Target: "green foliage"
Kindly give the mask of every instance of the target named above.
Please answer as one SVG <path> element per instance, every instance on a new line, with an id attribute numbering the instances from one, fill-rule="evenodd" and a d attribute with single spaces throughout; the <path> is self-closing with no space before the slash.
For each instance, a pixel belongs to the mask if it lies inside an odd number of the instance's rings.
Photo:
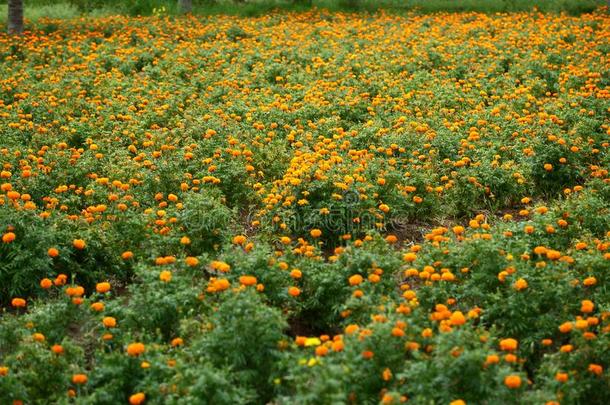
<path id="1" fill-rule="evenodd" d="M 491 13 L 498 12 L 511 12 L 535 9 L 545 12 L 565 12 L 576 15 L 591 12 L 605 3 L 601 0 L 576 0 L 548 1 L 538 0 L 534 1 L 514 0 L 471 0 L 456 2 L 448 0 L 408 0 L 404 1 L 390 0 L 257 0 L 253 1 L 193 0 L 194 14 L 235 14 L 247 16 L 258 15 L 277 9 L 290 10 L 301 10 L 314 7 L 332 10 L 361 11 L 387 10 L 398 13 L 411 10 L 428 13 L 447 11 L 457 12 L 466 11 L 474 11 Z M 34 21 L 45 19 L 66 19 L 75 17 L 80 14 L 88 14 L 94 16 L 122 13 L 130 15 L 152 15 L 161 10 L 165 13 L 178 14 L 177 1 L 161 0 L 139 0 L 131 2 L 120 0 L 70 0 L 58 3 L 47 0 L 28 0 L 25 6 L 25 18 Z M 6 5 L 0 4 L 0 24 L 6 17 Z"/>
<path id="2" fill-rule="evenodd" d="M 187 196 L 184 201 L 184 208 L 178 212 L 178 217 L 184 225 L 184 233 L 193 241 L 189 247 L 190 252 L 197 254 L 212 250 L 217 249 L 226 233 L 234 223 L 235 214 L 223 203 L 223 199 L 217 196 L 215 198 L 213 192 L 206 191 L 201 193 L 192 193 Z"/>
<path id="3" fill-rule="evenodd" d="M 237 294 L 233 294 L 221 303 L 210 318 L 211 330 L 196 342 L 192 343 L 199 356 L 206 356 L 216 367 L 230 367 L 240 384 L 256 393 L 258 401 L 267 402 L 271 397 L 270 382 L 276 371 L 278 356 L 278 349 L 284 337 L 283 331 L 287 326 L 279 310 L 264 305 L 257 293 L 250 291 Z"/>

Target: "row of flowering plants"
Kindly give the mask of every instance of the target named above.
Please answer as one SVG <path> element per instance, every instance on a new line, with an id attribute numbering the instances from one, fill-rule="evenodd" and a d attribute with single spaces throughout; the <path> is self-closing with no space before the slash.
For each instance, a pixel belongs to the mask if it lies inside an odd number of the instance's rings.
<path id="1" fill-rule="evenodd" d="M 320 12 L 276 13 L 258 17 L 112 17 L 41 22 L 22 37 L 0 36 L 0 403 L 166 404 L 321 404 L 608 403 L 610 399 L 610 176 L 610 125 L 607 33 L 608 15 L 601 11 L 576 17 L 536 13 L 501 14 L 369 15 Z"/>

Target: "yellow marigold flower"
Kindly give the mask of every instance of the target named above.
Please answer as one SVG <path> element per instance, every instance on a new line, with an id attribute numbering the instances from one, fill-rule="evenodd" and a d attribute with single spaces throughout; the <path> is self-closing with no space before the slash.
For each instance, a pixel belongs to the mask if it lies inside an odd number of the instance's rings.
<path id="1" fill-rule="evenodd" d="M 321 344 L 321 342 L 319 338 L 316 337 L 306 338 L 304 345 L 307 347 L 312 346 L 317 346 Z"/>

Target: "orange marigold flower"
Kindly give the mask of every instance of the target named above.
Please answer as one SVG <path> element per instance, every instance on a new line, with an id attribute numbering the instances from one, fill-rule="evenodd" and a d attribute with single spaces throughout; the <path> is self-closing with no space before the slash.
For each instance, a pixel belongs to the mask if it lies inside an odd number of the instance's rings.
<path id="1" fill-rule="evenodd" d="M 81 297 L 85 292 L 84 288 L 81 286 L 71 286 L 67 288 L 66 288 L 65 292 L 67 296 L 74 297 Z"/>
<path id="2" fill-rule="evenodd" d="M 26 302 L 25 299 L 19 298 L 13 298 L 11 301 L 11 305 L 16 308 L 21 308 L 26 306 Z"/>
<path id="3" fill-rule="evenodd" d="M 528 286 L 528 284 L 526 280 L 522 278 L 519 278 L 513 285 L 513 287 L 518 291 L 520 291 L 526 289 Z"/>
<path id="4" fill-rule="evenodd" d="M 601 365 L 592 363 L 588 365 L 588 371 L 599 376 L 600 375 L 603 373 L 603 368 Z"/>
<path id="5" fill-rule="evenodd" d="M 460 225 L 452 227 L 452 231 L 457 235 L 460 235 L 464 233 L 465 229 L 463 226 L 458 226 Z"/>
<path id="6" fill-rule="evenodd" d="M 433 332 L 431 328 L 426 328 L 421 332 L 421 336 L 425 338 L 428 338 L 433 336 Z"/>
<path id="7" fill-rule="evenodd" d="M 49 257 L 54 258 L 59 256 L 59 250 L 56 248 L 53 247 L 48 249 L 47 253 Z"/>
<path id="8" fill-rule="evenodd" d="M 75 384 L 81 385 L 87 383 L 88 379 L 87 375 L 85 374 L 74 374 L 72 377 L 72 382 Z"/>
<path id="9" fill-rule="evenodd" d="M 538 246 L 534 248 L 534 253 L 539 255 L 543 255 L 547 253 L 548 249 L 546 247 L 542 246 Z"/>
<path id="10" fill-rule="evenodd" d="M 561 254 L 559 251 L 553 250 L 548 250 L 546 253 L 547 258 L 551 260 L 558 260 L 560 257 L 561 259 Z"/>
<path id="11" fill-rule="evenodd" d="M 64 351 L 63 347 L 61 345 L 57 344 L 51 346 L 51 351 L 56 354 L 59 355 L 63 353 Z"/>
<path id="12" fill-rule="evenodd" d="M 223 291 L 229 288 L 230 284 L 229 280 L 222 278 L 224 279 L 211 279 L 209 283 L 208 288 L 207 290 L 210 292 L 214 292 Z"/>
<path id="13" fill-rule="evenodd" d="M 298 287 L 292 286 L 288 288 L 288 294 L 293 297 L 297 297 L 298 296 L 301 294 L 301 290 Z"/>
<path id="14" fill-rule="evenodd" d="M 462 325 L 466 323 L 466 319 L 462 312 L 460 311 L 454 311 L 449 319 L 451 325 L 456 326 Z"/>
<path id="15" fill-rule="evenodd" d="M 595 305 L 592 301 L 588 300 L 583 300 L 581 303 L 581 312 L 586 313 L 590 313 L 594 311 Z"/>
<path id="16" fill-rule="evenodd" d="M 362 352 L 362 357 L 365 359 L 370 359 L 374 357 L 374 352 L 369 350 L 367 350 Z"/>
<path id="17" fill-rule="evenodd" d="M 559 382 L 564 383 L 568 381 L 569 377 L 569 376 L 567 373 L 563 372 L 557 372 L 555 376 L 555 380 Z"/>
<path id="18" fill-rule="evenodd" d="M 247 239 L 246 236 L 242 235 L 238 235 L 234 237 L 233 236 L 232 242 L 237 245 L 241 245 L 245 243 Z"/>
<path id="19" fill-rule="evenodd" d="M 332 342 L 332 347 L 333 351 L 338 352 L 339 352 L 343 351 L 344 347 L 344 343 L 343 341 L 339 339 Z"/>
<path id="20" fill-rule="evenodd" d="M 107 328 L 112 328 L 116 327 L 116 319 L 113 317 L 104 317 L 102 321 L 103 325 Z"/>
<path id="21" fill-rule="evenodd" d="M 2 237 L 2 242 L 5 243 L 9 243 L 13 242 L 16 238 L 16 237 L 15 233 L 11 232 L 6 232 Z"/>
<path id="22" fill-rule="evenodd" d="M 73 245 L 75 249 L 81 250 L 85 248 L 86 247 L 86 243 L 84 240 L 80 239 L 74 239 L 73 241 Z"/>
<path id="23" fill-rule="evenodd" d="M 134 394 L 129 397 L 129 404 L 132 405 L 138 405 L 143 404 L 146 398 L 145 394 L 141 392 Z"/>
<path id="24" fill-rule="evenodd" d="M 408 252 L 403 255 L 403 260 L 410 263 L 411 262 L 415 261 L 417 259 L 417 255 L 416 254 L 412 252 Z"/>
<path id="25" fill-rule="evenodd" d="M 348 281 L 351 286 L 355 286 L 360 284 L 363 282 L 363 278 L 361 275 L 357 274 L 356 274 L 349 277 Z"/>
<path id="26" fill-rule="evenodd" d="M 401 329 L 397 327 L 394 327 L 391 332 L 392 336 L 399 337 L 401 337 L 405 335 L 405 332 Z"/>
<path id="27" fill-rule="evenodd" d="M 598 283 L 596 278 L 591 276 L 592 277 L 588 277 L 583 281 L 583 285 L 587 286 L 588 287 L 593 286 Z"/>
<path id="28" fill-rule="evenodd" d="M 486 358 L 485 365 L 495 364 L 499 363 L 500 360 L 498 355 L 492 354 L 493 355 L 488 355 Z"/>
<path id="29" fill-rule="evenodd" d="M 504 382 L 504 383 L 508 388 L 512 389 L 516 389 L 520 387 L 521 385 L 521 377 L 517 375 L 510 375 L 505 377 Z"/>
<path id="30" fill-rule="evenodd" d="M 314 238 L 318 238 L 322 235 L 322 231 L 318 229 L 313 229 L 310 231 L 310 235 Z"/>
<path id="31" fill-rule="evenodd" d="M 315 354 L 318 356 L 325 356 L 328 352 L 328 347 L 324 346 L 325 345 L 320 345 L 315 348 Z"/>
<path id="32" fill-rule="evenodd" d="M 67 275 L 63 274 L 59 274 L 55 279 L 54 281 L 54 285 L 57 286 L 62 286 L 66 284 L 67 280 Z"/>
<path id="33" fill-rule="evenodd" d="M 384 239 L 390 244 L 394 244 L 398 242 L 398 238 L 394 235 L 389 235 Z"/>
<path id="34" fill-rule="evenodd" d="M 49 289 L 53 284 L 53 283 L 50 279 L 46 278 L 45 278 L 40 281 L 40 287 L 44 289 Z"/>
<path id="35" fill-rule="evenodd" d="M 209 264 L 212 269 L 217 270 L 224 273 L 230 271 L 230 265 L 224 262 L 220 261 L 213 261 Z"/>
<path id="36" fill-rule="evenodd" d="M 135 343 L 130 343 L 127 347 L 126 352 L 127 350 L 127 354 L 133 357 L 138 356 L 145 352 L 145 346 L 143 343 L 137 342 L 133 342 Z"/>
<path id="37" fill-rule="evenodd" d="M 569 333 L 572 329 L 573 326 L 571 322 L 565 322 L 559 326 L 559 328 L 560 332 L 565 333 Z"/>
<path id="38" fill-rule="evenodd" d="M 110 291 L 111 287 L 110 283 L 106 282 L 96 283 L 96 290 L 98 293 L 102 293 L 102 294 L 107 292 Z"/>
<path id="39" fill-rule="evenodd" d="M 257 283 L 257 278 L 253 276 L 245 275 L 239 277 L 239 281 L 242 285 L 246 286 L 250 286 L 258 284 Z"/>
<path id="40" fill-rule="evenodd" d="M 161 271 L 159 275 L 159 279 L 163 282 L 167 283 L 171 281 L 172 277 L 172 275 L 171 271 L 165 270 L 163 271 Z"/>
<path id="41" fill-rule="evenodd" d="M 501 350 L 508 351 L 513 351 L 517 349 L 518 347 L 518 342 L 516 339 L 508 338 L 506 339 L 502 339 L 500 342 L 500 346 Z"/>

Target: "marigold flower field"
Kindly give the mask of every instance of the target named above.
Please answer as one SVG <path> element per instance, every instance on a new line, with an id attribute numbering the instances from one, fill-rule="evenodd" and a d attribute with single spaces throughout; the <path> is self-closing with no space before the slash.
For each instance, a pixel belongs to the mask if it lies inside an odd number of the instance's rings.
<path id="1" fill-rule="evenodd" d="M 0 36 L 0 404 L 77 404 L 606 404 L 610 402 L 610 16 L 602 9 L 579 16 L 537 13 L 493 14 L 461 13 L 417 14 L 275 13 L 259 17 L 105 17 L 40 22 L 22 37 Z"/>

